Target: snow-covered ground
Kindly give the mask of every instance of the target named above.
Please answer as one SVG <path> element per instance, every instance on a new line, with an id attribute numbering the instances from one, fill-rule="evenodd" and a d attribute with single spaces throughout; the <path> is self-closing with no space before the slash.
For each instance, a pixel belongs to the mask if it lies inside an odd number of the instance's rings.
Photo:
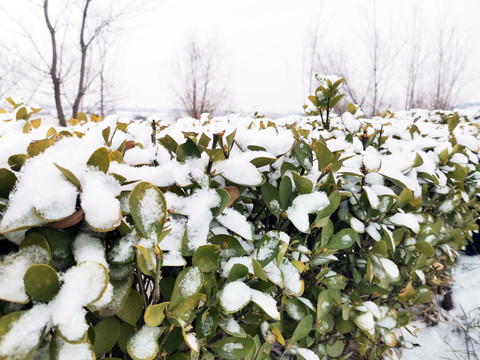
<path id="1" fill-rule="evenodd" d="M 450 359 L 461 360 L 480 359 L 480 256 L 471 256 L 461 255 L 452 273 L 452 291 L 454 307 L 449 311 L 439 308 L 439 324 L 428 328 L 425 323 L 416 322 L 411 325 L 412 332 L 419 330 L 414 337 L 406 331 L 402 332 L 406 340 L 412 348 L 403 350 L 401 360 Z"/>

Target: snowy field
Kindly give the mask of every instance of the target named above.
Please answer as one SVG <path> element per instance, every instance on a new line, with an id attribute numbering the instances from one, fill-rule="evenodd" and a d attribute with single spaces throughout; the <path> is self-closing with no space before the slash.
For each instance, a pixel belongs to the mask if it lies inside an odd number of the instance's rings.
<path id="1" fill-rule="evenodd" d="M 447 311 L 438 306 L 439 316 L 439 324 L 428 328 L 425 323 L 419 322 L 412 323 L 410 328 L 413 332 L 417 331 L 416 337 L 403 330 L 404 339 L 410 343 L 410 349 L 403 350 L 401 360 L 440 359 L 462 360 L 480 359 L 480 256 L 468 256 L 464 255 L 459 257 L 458 262 L 452 273 L 452 296 L 454 306 L 452 310 Z"/>

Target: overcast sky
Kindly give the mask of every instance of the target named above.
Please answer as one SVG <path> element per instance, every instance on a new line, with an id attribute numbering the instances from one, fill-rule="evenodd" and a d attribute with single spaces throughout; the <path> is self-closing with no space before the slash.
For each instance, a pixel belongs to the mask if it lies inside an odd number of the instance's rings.
<path id="1" fill-rule="evenodd" d="M 121 25 L 125 29 L 115 38 L 116 50 L 112 50 L 113 62 L 124 99 L 118 105 L 127 107 L 159 109 L 176 107 L 178 103 L 171 89 L 171 83 L 175 81 L 173 66 L 182 52 L 188 35 L 195 34 L 202 39 L 215 38 L 223 55 L 222 60 L 228 69 L 230 81 L 232 110 L 287 113 L 301 111 L 301 105 L 305 102 L 304 65 L 307 35 L 317 28 L 323 31 L 323 43 L 342 48 L 354 53 L 364 38 L 362 34 L 366 26 L 373 2 L 369 0 L 337 0 L 333 1 L 307 0 L 296 1 L 286 0 L 245 0 L 239 1 L 217 0 L 153 0 L 146 2 L 148 7 Z M 382 0 L 377 2 L 377 20 L 380 27 L 392 34 L 392 41 L 401 43 L 401 35 L 408 31 L 412 14 L 420 11 L 426 29 L 441 13 L 457 26 L 471 44 L 480 45 L 480 0 Z M 24 0 L 0 0 L 2 5 L 15 16 L 23 16 L 27 22 L 34 18 L 20 8 L 29 4 Z M 479 66 L 475 62 L 471 73 L 472 81 L 468 100 L 480 102 Z M 396 91 L 395 84 L 392 84 L 392 93 Z M 43 21 L 41 15 L 34 21 Z M 362 63 L 359 59 L 358 64 L 360 70 Z"/>

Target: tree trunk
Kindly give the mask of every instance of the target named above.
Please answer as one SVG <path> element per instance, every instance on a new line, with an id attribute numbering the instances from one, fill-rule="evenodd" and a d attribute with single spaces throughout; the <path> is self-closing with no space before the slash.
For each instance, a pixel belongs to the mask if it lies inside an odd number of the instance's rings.
<path id="1" fill-rule="evenodd" d="M 50 34 L 52 46 L 52 60 L 50 70 L 50 74 L 52 81 L 54 89 L 54 96 L 57 113 L 58 121 L 60 126 L 66 126 L 66 123 L 62 105 L 61 102 L 61 81 L 57 73 L 57 64 L 58 60 L 57 51 L 56 35 L 56 31 L 51 24 L 48 13 L 48 0 L 44 0 L 44 14 L 48 30 Z"/>
<path id="2" fill-rule="evenodd" d="M 86 0 L 83 13 L 82 19 L 82 23 L 80 33 L 80 39 L 81 59 L 79 79 L 77 94 L 74 101 L 72 108 L 72 117 L 76 118 L 78 113 L 80 104 L 85 94 L 85 87 L 84 83 L 85 79 L 85 73 L 86 59 L 88 47 L 85 43 L 84 36 L 85 29 L 85 25 L 87 17 L 88 7 L 91 1 L 92 0 Z"/>

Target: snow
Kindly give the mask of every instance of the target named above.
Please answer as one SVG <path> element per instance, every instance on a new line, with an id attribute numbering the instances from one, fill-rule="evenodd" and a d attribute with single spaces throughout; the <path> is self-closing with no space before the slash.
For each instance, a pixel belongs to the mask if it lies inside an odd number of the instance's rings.
<path id="1" fill-rule="evenodd" d="M 384 258 L 380 258 L 380 261 L 382 266 L 388 275 L 392 280 L 396 280 L 399 276 L 399 272 L 398 267 L 394 262 L 389 259 Z"/>
<path id="2" fill-rule="evenodd" d="M 251 301 L 252 297 L 251 289 L 247 285 L 241 281 L 235 281 L 227 284 L 222 291 L 220 295 L 220 303 L 225 310 L 230 313 L 236 312 L 241 309 Z"/>
<path id="3" fill-rule="evenodd" d="M 272 296 L 251 288 L 252 301 L 258 305 L 273 319 L 280 320 L 280 314 L 278 311 L 276 302 Z"/>
<path id="4" fill-rule="evenodd" d="M 274 251 L 278 246 L 278 240 L 274 238 L 269 238 L 269 239 L 263 242 L 261 247 L 258 248 L 256 258 L 260 261 L 266 260 L 267 258 L 271 256 Z"/>
<path id="5" fill-rule="evenodd" d="M 259 172 L 255 166 L 241 157 L 233 157 L 226 160 L 220 161 L 214 163 L 213 170 L 217 174 L 221 175 L 226 179 L 235 183 L 247 186 L 257 186 L 261 184 L 263 180 L 262 174 Z"/>
<path id="6" fill-rule="evenodd" d="M 91 360 L 94 355 L 89 343 L 72 344 L 62 340 L 60 337 L 56 337 L 55 340 L 58 351 L 56 355 L 56 360 L 69 360 L 73 359 L 78 360 Z"/>
<path id="7" fill-rule="evenodd" d="M 306 360 L 319 360 L 319 357 L 311 350 L 304 348 L 297 348 L 299 347 L 295 348 L 295 351 L 300 355 Z"/>
<path id="8" fill-rule="evenodd" d="M 64 274 L 63 278 L 64 282 L 58 293 L 50 303 L 52 311 L 52 320 L 67 341 L 76 341 L 83 337 L 88 328 L 85 319 L 86 310 L 83 307 L 97 300 L 103 293 L 106 289 L 108 282 L 108 275 L 105 267 L 97 262 L 89 261 L 85 261 L 76 266 L 71 268 Z"/>
<path id="9" fill-rule="evenodd" d="M 169 192 L 165 193 L 165 198 L 169 209 L 181 214 L 186 215 L 188 219 L 187 222 L 188 248 L 194 252 L 199 247 L 207 244 L 207 237 L 209 232 L 210 224 L 213 219 L 211 209 L 219 205 L 220 201 L 220 197 L 216 191 L 212 189 L 202 189 L 194 191 L 189 197 L 181 197 Z"/>
<path id="10" fill-rule="evenodd" d="M 23 359 L 38 343 L 46 327 L 50 320 L 50 311 L 48 305 L 41 304 L 43 305 L 37 305 L 27 311 L 17 320 L 13 324 L 9 331 L 1 337 L 0 344 L 0 358 L 17 359 Z"/>
<path id="11" fill-rule="evenodd" d="M 371 331 L 373 330 L 375 326 L 375 322 L 372 313 L 368 311 L 356 316 L 355 320 L 359 327 L 364 330 L 367 331 Z"/>
<path id="12" fill-rule="evenodd" d="M 200 350 L 200 345 L 198 341 L 195 333 L 188 333 L 190 334 L 186 334 L 186 340 L 187 344 L 190 348 L 196 352 L 199 352 Z"/>
<path id="13" fill-rule="evenodd" d="M 300 274 L 298 270 L 292 263 L 285 259 L 284 259 L 279 267 L 282 273 L 285 287 L 287 290 L 298 296 L 302 294 L 303 290 L 303 282 L 301 279 Z"/>
<path id="14" fill-rule="evenodd" d="M 365 226 L 363 222 L 354 217 L 353 216 L 350 220 L 350 225 L 354 231 L 355 230 L 358 233 L 363 234 L 365 231 Z"/>
<path id="15" fill-rule="evenodd" d="M 229 355 L 232 355 L 234 350 L 239 350 L 243 349 L 243 344 L 239 343 L 235 343 L 231 342 L 232 343 L 227 343 L 222 346 L 222 350 Z"/>
<path id="16" fill-rule="evenodd" d="M 252 240 L 253 238 L 252 229 L 250 224 L 247 220 L 245 216 L 241 214 L 237 211 L 231 208 L 226 208 L 216 219 L 219 223 L 240 236 L 247 240 Z"/>
<path id="17" fill-rule="evenodd" d="M 185 274 L 183 278 L 178 285 L 180 290 L 181 295 L 185 298 L 194 294 L 201 288 L 202 284 L 202 273 L 198 267 L 190 267 Z"/>
<path id="18" fill-rule="evenodd" d="M 26 303 L 29 301 L 29 297 L 26 293 L 23 278 L 30 265 L 38 263 L 46 264 L 50 257 L 46 249 L 37 245 L 31 245 L 21 249 L 16 253 L 11 253 L 3 258 L 0 263 L 0 299 L 11 302 Z"/>
<path id="19" fill-rule="evenodd" d="M 136 358 L 141 359 L 145 359 L 150 357 L 155 356 L 158 351 L 158 346 L 157 339 L 161 333 L 162 329 L 158 327 L 151 327 L 144 325 L 139 331 L 132 336 L 128 342 L 128 348 L 131 355 Z"/>
<path id="20" fill-rule="evenodd" d="M 437 307 L 440 321 L 434 326 L 428 327 L 425 323 L 416 321 L 407 326 L 415 335 L 413 336 L 404 329 L 401 333 L 405 339 L 403 343 L 404 347 L 401 356 L 401 360 L 435 359 L 440 358 L 450 360 L 476 358 L 480 352 L 480 338 L 478 330 L 478 321 L 480 314 L 478 303 L 480 296 L 480 256 L 461 256 L 457 259 L 457 265 L 452 272 L 452 297 L 454 308 L 449 311 Z"/>
<path id="21" fill-rule="evenodd" d="M 249 269 L 249 273 L 253 273 L 252 258 L 250 257 L 245 256 L 243 257 L 233 257 L 229 259 L 229 260 L 222 264 L 222 274 L 224 278 L 227 278 L 232 268 L 235 264 L 239 264 L 243 265 Z"/>
<path id="22" fill-rule="evenodd" d="M 108 256 L 110 262 L 119 264 L 127 262 L 133 259 L 135 253 L 134 246 L 137 242 L 137 234 L 135 230 L 122 237 L 115 242 L 110 249 Z"/>
<path id="23" fill-rule="evenodd" d="M 379 209 L 380 207 L 380 202 L 378 196 L 379 195 L 383 195 L 383 193 L 379 193 L 378 188 L 379 190 L 379 186 L 377 184 L 377 188 L 366 186 L 363 187 L 367 195 L 368 200 L 373 209 Z M 380 185 L 381 189 L 382 188 L 384 186 Z"/>
<path id="24" fill-rule="evenodd" d="M 94 171 L 88 170 L 84 177 L 81 181 L 82 185 L 81 204 L 85 214 L 85 219 L 90 226 L 100 231 L 107 231 L 120 225 L 121 219 L 121 212 L 120 203 L 116 196 L 120 195 L 121 189 L 120 185 L 115 178 L 100 171 Z"/>
<path id="25" fill-rule="evenodd" d="M 298 196 L 293 200 L 292 205 L 288 208 L 286 212 L 288 217 L 292 222 L 295 227 L 299 230 L 303 232 L 308 232 L 310 224 L 309 223 L 308 214 L 320 211 L 327 207 L 330 204 L 327 195 L 323 192 L 315 192 L 308 194 L 303 194 Z"/>
<path id="26" fill-rule="evenodd" d="M 157 190 L 153 188 L 148 188 L 144 193 L 142 198 L 140 202 L 140 206 L 139 213 L 142 224 L 146 230 L 149 235 L 152 230 L 153 225 L 164 218 L 164 214 L 162 208 L 160 196 Z"/>
<path id="27" fill-rule="evenodd" d="M 242 329 L 241 328 L 237 321 L 232 317 L 234 316 L 230 316 L 225 319 L 221 320 L 220 320 L 219 324 L 227 331 L 233 334 L 237 334 L 241 332 Z"/>
<path id="28" fill-rule="evenodd" d="M 79 263 L 86 261 L 94 261 L 103 265 L 108 269 L 108 264 L 105 257 L 105 248 L 102 240 L 85 233 L 80 233 L 74 240 L 72 244 L 72 251 L 76 262 Z"/>
<path id="29" fill-rule="evenodd" d="M 413 214 L 397 213 L 389 217 L 389 221 L 395 224 L 400 226 L 404 226 L 410 228 L 413 232 L 418 233 L 420 230 L 420 225 L 417 218 L 415 214 Z"/>

